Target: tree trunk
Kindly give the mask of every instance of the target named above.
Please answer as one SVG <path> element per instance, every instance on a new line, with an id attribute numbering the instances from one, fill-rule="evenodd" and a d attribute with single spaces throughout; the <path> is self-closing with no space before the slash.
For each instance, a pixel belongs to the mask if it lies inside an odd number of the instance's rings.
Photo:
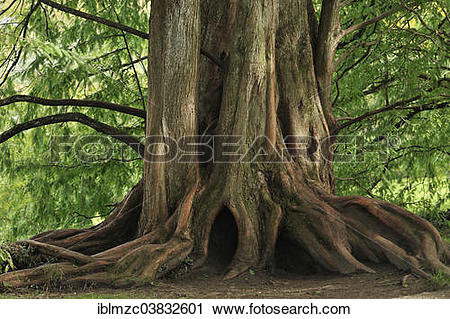
<path id="1" fill-rule="evenodd" d="M 106 221 L 92 229 L 54 231 L 42 234 L 21 244 L 36 248 L 37 254 L 56 257 L 58 263 L 1 275 L 0 280 L 14 286 L 44 283 L 50 267 L 57 267 L 68 283 L 92 282 L 118 285 L 141 284 L 162 276 L 182 265 L 189 257 L 197 268 L 204 265 L 214 246 L 231 241 L 235 226 L 236 247 L 228 255 L 233 256 L 224 278 L 234 277 L 251 268 L 271 269 L 278 248 L 292 256 L 301 251 L 304 258 L 296 261 L 332 272 L 345 273 L 371 270 L 364 262 L 388 262 L 422 276 L 429 276 L 424 270 L 441 271 L 449 275 L 450 249 L 430 223 L 394 205 L 381 201 L 359 197 L 339 197 L 334 195 L 334 179 L 332 170 L 334 118 L 331 108 L 331 78 L 330 59 L 335 44 L 322 36 L 329 26 L 324 22 L 317 23 L 311 3 L 306 0 L 240 0 L 218 1 L 180 0 L 176 1 L 152 1 L 149 65 L 149 105 L 147 117 L 147 138 L 144 177 Z M 185 161 L 162 162 L 163 144 L 173 146 L 173 141 L 193 141 L 185 136 L 197 136 L 194 141 L 214 146 L 214 161 L 203 161 L 205 154 L 185 157 Z M 236 136 L 240 137 L 240 151 L 249 150 L 241 159 L 226 153 L 235 152 L 227 143 L 237 142 Z M 200 47 L 221 60 L 221 67 L 200 55 Z M 187 148 L 192 154 L 201 150 L 194 148 Z M 331 6 L 334 1 L 325 1 L 324 7 Z"/>

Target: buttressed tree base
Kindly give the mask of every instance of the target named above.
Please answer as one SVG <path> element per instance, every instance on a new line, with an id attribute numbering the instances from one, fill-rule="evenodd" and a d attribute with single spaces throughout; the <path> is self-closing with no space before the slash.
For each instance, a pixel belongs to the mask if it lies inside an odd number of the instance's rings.
<path id="1" fill-rule="evenodd" d="M 345 1 L 324 0 L 318 20 L 310 0 L 250 0 L 208 1 L 192 0 L 166 1 L 154 0 L 151 4 L 149 59 L 149 105 L 146 116 L 146 136 L 167 136 L 176 140 L 185 136 L 240 136 L 242 148 L 248 149 L 252 158 L 264 153 L 266 161 L 204 162 L 200 160 L 159 162 L 153 160 L 154 153 L 146 152 L 143 178 L 101 224 L 87 229 L 70 229 L 49 231 L 13 245 L 30 247 L 35 260 L 46 258 L 49 262 L 39 266 L 19 270 L 1 275 L 0 280 L 7 288 L 44 284 L 51 277 L 70 285 L 90 283 L 118 286 L 147 283 L 177 269 L 188 260 L 200 268 L 208 258 L 211 231 L 219 214 L 229 214 L 235 222 L 237 233 L 221 232 L 238 238 L 221 237 L 218 241 L 238 240 L 232 259 L 226 270 L 225 278 L 233 278 L 250 269 L 270 269 L 273 265 L 278 240 L 288 243 L 290 249 L 303 252 L 305 259 L 299 261 L 327 271 L 345 274 L 362 271 L 373 272 L 368 263 L 391 263 L 397 267 L 425 277 L 437 270 L 449 275 L 450 247 L 430 223 L 400 207 L 383 201 L 361 197 L 340 197 L 335 195 L 332 161 L 333 137 L 342 127 L 333 115 L 331 85 L 336 49 L 343 37 L 389 16 L 392 11 L 345 30 L 341 28 L 339 13 Z M 289 141 L 288 136 L 309 136 L 306 141 Z M 215 145 L 215 152 L 223 151 L 224 145 Z M 280 153 L 289 160 L 278 161 Z"/>

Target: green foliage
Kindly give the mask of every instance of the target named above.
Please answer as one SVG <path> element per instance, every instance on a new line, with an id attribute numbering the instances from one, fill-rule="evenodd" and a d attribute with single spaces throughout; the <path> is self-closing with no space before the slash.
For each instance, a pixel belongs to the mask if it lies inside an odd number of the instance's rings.
<path id="1" fill-rule="evenodd" d="M 8 272 L 15 269 L 15 265 L 14 264 L 11 256 L 9 252 L 1 247 L 0 248 L 0 274 Z"/>
<path id="2" fill-rule="evenodd" d="M 18 33 L 23 24 L 19 25 L 31 8 L 32 1 L 17 1 L 9 11 L 0 17 L 0 63 L 6 59 L 12 50 L 22 48 L 22 52 L 17 66 L 9 75 L 4 85 L 0 87 L 0 99 L 17 94 L 28 94 L 51 99 L 63 98 L 90 99 L 111 102 L 142 108 L 142 99 L 136 80 L 135 69 L 144 92 L 147 85 L 147 78 L 144 62 L 134 64 L 135 68 L 124 65 L 147 54 L 147 41 L 128 34 L 125 35 L 130 51 L 125 50 L 125 39 L 120 31 L 66 14 L 44 5 L 40 6 L 32 15 L 28 24 L 26 38 L 19 37 Z M 98 222 L 112 209 L 106 205 L 117 203 L 139 179 L 142 166 L 141 161 L 127 161 L 139 157 L 131 153 L 125 155 L 125 162 L 121 152 L 116 152 L 110 160 L 100 160 L 85 164 L 72 153 L 60 155 L 56 163 L 50 159 L 50 147 L 53 136 L 68 135 L 76 136 L 99 135 L 94 130 L 75 123 L 48 126 L 25 132 L 0 145 L 0 242 L 14 241 L 53 228 L 89 227 Z M 0 133 L 16 124 L 52 114 L 67 112 L 80 112 L 136 136 L 144 136 L 144 120 L 100 109 L 72 107 L 41 107 L 35 104 L 22 103 L 0 108 Z M 147 30 L 149 9 L 146 2 L 137 0 L 127 1 L 58 1 L 57 2 L 117 22 L 116 11 L 122 23 L 143 30 Z M 6 0 L 0 4 L 0 12 L 11 2 Z M 3 75 L 5 65 L 0 70 Z"/>
<path id="3" fill-rule="evenodd" d="M 352 42 L 352 35 L 345 38 L 338 52 L 338 57 L 349 54 L 336 70 L 334 91 L 337 117 L 353 117 L 415 97 L 419 98 L 396 109 L 373 116 L 342 131 L 342 135 L 359 135 L 362 141 L 358 147 L 338 146 L 338 154 L 364 155 L 365 159 L 335 164 L 338 193 L 344 195 L 357 194 L 379 198 L 396 203 L 429 219 L 443 231 L 448 231 L 449 223 L 445 219 L 450 208 L 450 191 L 449 140 L 450 124 L 448 120 L 450 115 L 448 90 L 449 86 L 448 34 L 449 24 L 446 9 L 446 1 L 410 1 L 410 6 L 415 12 L 403 10 L 370 27 Z M 358 1 L 347 7 L 342 16 L 343 24 L 361 22 L 364 16 L 372 17 L 382 12 L 383 2 L 374 2 L 376 6 L 370 6 L 369 1 Z M 419 108 L 435 109 L 417 112 Z M 383 139 L 383 143 L 376 142 Z"/>
<path id="4" fill-rule="evenodd" d="M 450 276 L 446 275 L 445 274 L 441 272 L 438 272 L 434 274 L 433 275 L 429 280 L 429 281 L 431 285 L 434 290 L 442 289 L 446 288 L 450 286 Z"/>

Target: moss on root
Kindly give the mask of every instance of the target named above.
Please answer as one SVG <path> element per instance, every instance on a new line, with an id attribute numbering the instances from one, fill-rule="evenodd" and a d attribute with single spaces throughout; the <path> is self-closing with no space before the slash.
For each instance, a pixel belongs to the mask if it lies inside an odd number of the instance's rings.
<path id="1" fill-rule="evenodd" d="M 32 268 L 45 264 L 57 262 L 57 259 L 53 257 L 48 257 L 38 253 L 38 250 L 34 247 L 24 242 L 19 242 L 0 246 L 0 274 L 8 272 L 14 270 L 18 270 Z"/>

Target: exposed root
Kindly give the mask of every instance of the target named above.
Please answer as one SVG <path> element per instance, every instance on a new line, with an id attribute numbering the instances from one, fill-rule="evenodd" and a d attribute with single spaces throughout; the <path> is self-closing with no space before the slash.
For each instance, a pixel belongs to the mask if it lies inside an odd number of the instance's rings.
<path id="1" fill-rule="evenodd" d="M 152 280 L 163 276 L 183 262 L 192 250 L 192 242 L 183 240 L 178 238 L 174 238 L 164 245 L 145 245 L 131 252 L 123 257 L 114 268 L 115 273 L 120 277 L 129 278 L 135 278 L 137 283 L 147 283 Z"/>
<path id="2" fill-rule="evenodd" d="M 110 285 L 119 286 L 126 284 L 137 284 L 134 279 L 144 282 L 154 279 L 172 269 L 190 253 L 193 245 L 187 245 L 173 239 L 165 244 L 148 244 L 158 232 L 154 232 L 136 240 L 114 248 L 93 256 L 88 256 L 59 247 L 28 240 L 27 244 L 32 245 L 46 255 L 51 255 L 59 259 L 71 260 L 73 263 L 63 262 L 43 265 L 35 268 L 26 269 L 0 275 L 0 282 L 6 282 L 7 286 L 16 288 L 34 285 L 45 285 L 51 282 L 64 282 L 68 284 L 80 285 L 84 280 L 90 284 L 104 284 L 107 277 Z M 49 277 L 48 273 L 57 275 Z M 75 264 L 82 265 L 78 268 Z"/>
<path id="3" fill-rule="evenodd" d="M 362 263 L 365 261 L 378 262 L 386 261 L 403 270 L 408 270 L 415 274 L 428 278 L 430 276 L 425 270 L 450 274 L 448 265 L 448 245 L 441 237 L 435 228 L 427 221 L 395 205 L 380 201 L 359 197 L 340 197 L 332 196 L 319 190 L 315 192 L 301 181 L 297 179 L 292 170 L 280 175 L 278 182 L 286 200 L 284 205 L 285 217 L 283 234 L 296 243 L 310 255 L 314 261 L 327 270 L 342 273 L 347 273 L 360 270 L 365 271 L 373 271 Z"/>
<path id="4" fill-rule="evenodd" d="M 68 262 L 44 265 L 34 268 L 21 270 L 4 274 L 0 276 L 0 282 L 4 288 L 13 288 L 28 287 L 33 285 L 48 286 L 64 285 L 67 280 L 73 277 L 101 271 L 105 269 L 108 265 L 108 263 L 101 261 L 97 261 L 80 267 L 78 267 Z"/>
<path id="5" fill-rule="evenodd" d="M 53 257 L 57 257 L 59 259 L 70 261 L 76 264 L 82 265 L 94 262 L 97 260 L 93 257 L 89 256 L 73 251 L 60 247 L 48 244 L 42 243 L 32 240 L 27 240 L 22 242 L 37 248 L 39 252 L 43 253 L 44 255 L 48 255 Z"/>
<path id="6" fill-rule="evenodd" d="M 240 202 L 236 204 L 232 203 L 228 204 L 228 208 L 232 213 L 236 220 L 238 229 L 238 239 L 239 237 L 238 245 L 230 266 L 230 269 L 225 276 L 225 279 L 231 279 L 241 274 L 249 269 L 249 268 L 257 265 L 259 260 L 259 245 L 257 228 L 255 230 L 255 224 L 245 206 Z"/>
<path id="7" fill-rule="evenodd" d="M 88 255 L 95 254 L 129 241 L 136 238 L 137 228 L 137 221 L 142 209 L 143 187 L 143 180 L 136 184 L 120 204 L 114 210 L 108 218 L 98 225 L 90 228 L 77 230 L 71 229 L 50 231 L 34 236 L 32 240 L 41 242 L 60 247 L 66 248 L 70 250 Z"/>
<path id="8" fill-rule="evenodd" d="M 276 244 L 278 238 L 278 234 L 280 230 L 280 226 L 283 216 L 283 212 L 281 206 L 274 202 L 272 199 L 268 189 L 265 186 L 262 190 L 261 196 L 262 198 L 261 209 L 265 216 L 265 220 L 264 225 L 265 229 L 264 233 L 265 237 L 265 242 L 263 247 L 263 251 L 261 255 L 260 266 L 264 267 L 272 264 L 272 261 L 274 257 Z"/>
<path id="9" fill-rule="evenodd" d="M 444 264 L 448 262 L 449 246 L 441 237 L 435 228 L 427 221 L 401 208 L 386 202 L 358 197 L 348 197 L 333 199 L 340 204 L 335 205 L 341 208 L 344 220 L 350 226 L 352 230 L 365 239 L 365 249 L 371 249 L 374 255 L 380 255 L 381 251 L 389 261 L 401 269 L 409 269 L 414 273 L 426 277 L 430 276 L 423 271 L 423 268 L 435 272 L 440 271 L 450 276 L 450 268 Z M 355 242 L 355 246 L 359 243 Z"/>

